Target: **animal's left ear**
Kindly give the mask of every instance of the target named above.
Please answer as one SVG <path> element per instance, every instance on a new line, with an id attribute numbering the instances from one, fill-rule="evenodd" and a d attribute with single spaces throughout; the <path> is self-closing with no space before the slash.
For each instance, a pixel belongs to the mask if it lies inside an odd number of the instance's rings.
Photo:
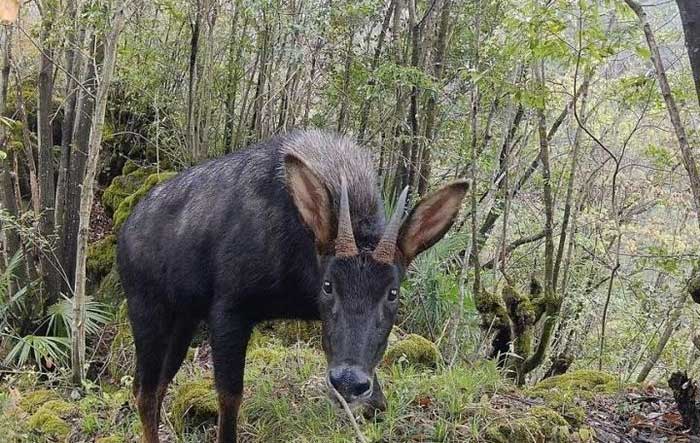
<path id="1" fill-rule="evenodd" d="M 410 263 L 417 255 L 431 247 L 445 235 L 452 225 L 461 205 L 462 200 L 469 188 L 469 183 L 465 180 L 459 180 L 449 184 L 420 200 L 403 223 L 399 234 L 398 245 L 406 266 Z"/>

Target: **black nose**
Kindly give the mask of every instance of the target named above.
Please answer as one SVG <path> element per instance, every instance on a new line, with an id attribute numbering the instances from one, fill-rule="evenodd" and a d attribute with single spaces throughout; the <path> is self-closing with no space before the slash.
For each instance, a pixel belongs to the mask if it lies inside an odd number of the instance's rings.
<path id="1" fill-rule="evenodd" d="M 333 368 L 329 371 L 329 379 L 334 388 L 348 401 L 368 394 L 371 389 L 371 380 L 361 369 L 345 366 Z"/>

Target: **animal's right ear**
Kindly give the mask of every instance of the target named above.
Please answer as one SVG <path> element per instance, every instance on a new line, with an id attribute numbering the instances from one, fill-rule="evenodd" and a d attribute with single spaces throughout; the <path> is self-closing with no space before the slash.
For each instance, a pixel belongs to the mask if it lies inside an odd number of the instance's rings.
<path id="1" fill-rule="evenodd" d="M 287 187 L 303 221 L 312 231 L 315 237 L 317 250 L 322 253 L 328 253 L 333 241 L 333 218 L 331 200 L 329 191 L 315 172 L 300 158 L 292 154 L 286 154 L 284 161 Z"/>

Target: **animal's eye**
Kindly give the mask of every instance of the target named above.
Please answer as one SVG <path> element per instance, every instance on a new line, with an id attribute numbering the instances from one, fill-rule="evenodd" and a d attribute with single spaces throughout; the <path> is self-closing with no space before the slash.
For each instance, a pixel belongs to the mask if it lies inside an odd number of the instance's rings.
<path id="1" fill-rule="evenodd" d="M 332 294 L 333 290 L 333 287 L 331 282 L 327 280 L 323 282 L 323 289 L 324 293 L 328 294 L 328 295 Z"/>
<path id="2" fill-rule="evenodd" d="M 390 289 L 387 297 L 389 301 L 395 301 L 398 295 L 398 290 L 397 288 L 394 288 Z"/>

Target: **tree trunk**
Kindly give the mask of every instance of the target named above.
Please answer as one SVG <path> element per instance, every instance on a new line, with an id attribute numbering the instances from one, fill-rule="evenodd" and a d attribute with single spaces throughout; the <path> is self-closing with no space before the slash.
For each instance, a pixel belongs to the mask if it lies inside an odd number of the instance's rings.
<path id="1" fill-rule="evenodd" d="M 700 103 L 700 5 L 698 5 L 697 0 L 676 0 L 679 10 L 684 32 L 686 45 L 692 71 L 695 86 L 699 105 Z"/>
<path id="2" fill-rule="evenodd" d="M 640 371 L 636 381 L 638 383 L 643 383 L 658 361 L 673 333 L 677 329 L 679 320 L 686 302 L 688 296 L 688 292 L 683 292 L 679 301 L 668 316 L 666 325 L 662 334 L 654 350 Z"/>
<path id="3" fill-rule="evenodd" d="M 354 33 L 352 30 L 348 32 L 347 41 L 347 45 L 345 49 L 344 71 L 343 82 L 343 87 L 341 93 L 341 103 L 337 123 L 337 132 L 342 133 L 344 132 L 349 113 L 350 103 L 350 82 L 353 53 L 352 46 L 354 37 Z"/>
<path id="4" fill-rule="evenodd" d="M 375 84 L 376 80 L 373 76 L 377 68 L 382 51 L 387 31 L 391 22 L 391 18 L 395 7 L 395 0 L 390 1 L 390 2 L 384 17 L 380 32 L 377 39 L 377 47 L 376 45 L 370 68 L 370 77 L 366 85 L 370 87 Z M 368 97 L 365 97 L 360 113 L 360 124 L 358 134 L 358 138 L 362 143 L 366 143 L 365 135 L 369 119 L 370 109 L 372 100 Z"/>
<path id="5" fill-rule="evenodd" d="M 668 113 L 671 121 L 673 125 L 680 149 L 682 161 L 688 175 L 691 189 L 694 201 L 694 205 L 699 226 L 700 224 L 700 176 L 698 172 L 698 168 L 691 148 L 689 144 L 681 118 L 667 78 L 665 69 L 656 40 L 649 23 L 645 12 L 642 6 L 634 0 L 624 0 L 627 4 L 635 13 L 638 17 L 643 29 L 651 54 L 651 59 L 655 69 L 656 75 L 662 95 L 666 104 Z"/>
<path id="6" fill-rule="evenodd" d="M 683 420 L 683 424 L 690 430 L 690 435 L 696 436 L 700 436 L 700 408 L 697 406 L 700 399 L 700 395 L 697 384 L 694 380 L 688 378 L 687 374 L 679 372 L 674 372 L 668 380 L 668 386 L 672 389 L 678 408 Z"/>
<path id="7" fill-rule="evenodd" d="M 87 256 L 87 248 L 91 210 L 94 196 L 94 184 L 97 170 L 109 89 L 115 67 L 118 39 L 126 21 L 123 0 L 117 3 L 109 33 L 105 36 L 104 49 L 104 60 L 102 64 L 100 83 L 96 91 L 95 108 L 91 121 L 86 168 L 80 193 L 79 219 L 76 255 L 75 284 L 75 293 L 73 297 L 72 348 L 72 379 L 75 386 L 80 386 L 83 378 L 83 370 L 85 362 L 85 328 L 86 276 L 85 272 Z"/>
<path id="8" fill-rule="evenodd" d="M 425 115 L 425 143 L 423 147 L 420 163 L 420 172 L 418 182 L 418 194 L 423 195 L 427 191 L 431 169 L 431 146 L 435 139 L 435 123 L 437 111 L 437 93 L 433 90 L 429 95 L 426 106 Z M 437 84 L 442 81 L 444 70 L 444 59 L 446 47 L 447 33 L 450 16 L 451 0 L 445 0 L 441 11 L 437 37 L 435 45 L 435 53 L 433 61 L 433 75 Z M 479 43 L 477 40 L 476 44 L 478 48 Z M 474 156 L 471 161 L 476 161 Z M 474 57 L 478 60 L 478 54 Z"/>
<path id="9" fill-rule="evenodd" d="M 546 317 L 537 347 L 533 354 L 524 361 L 521 377 L 538 367 L 544 359 L 554 329 L 561 304 L 560 299 L 557 295 L 553 280 L 554 254 L 553 229 L 553 217 L 554 205 L 552 193 L 549 145 L 549 137 L 546 127 L 545 112 L 544 108 L 537 108 L 538 120 L 538 131 L 540 146 L 540 160 L 542 165 L 543 187 L 543 197 L 545 222 L 544 226 L 545 236 L 544 292 L 545 313 Z M 535 67 L 534 71 L 541 89 L 545 87 L 544 62 L 540 62 L 539 66 Z"/>
<path id="10" fill-rule="evenodd" d="M 95 106 L 96 77 L 95 66 L 102 57 L 102 46 L 96 47 L 95 37 L 93 35 L 90 46 L 93 50 L 94 61 L 89 59 L 84 61 L 85 67 L 82 83 L 76 104 L 74 127 L 72 132 L 70 157 L 65 185 L 65 205 L 62 230 L 63 267 L 68 280 L 69 291 L 73 293 L 75 286 L 75 277 L 78 232 L 81 185 L 85 174 L 85 166 L 89 143 L 90 128 Z M 80 63 L 84 56 L 76 52 L 76 63 Z"/>
<path id="11" fill-rule="evenodd" d="M 3 190 L 0 194 L 0 203 L 12 218 L 19 219 L 19 214 L 11 174 L 11 165 L 14 154 L 9 154 L 0 164 L 0 186 Z M 0 31 L 2 35 L 2 69 L 0 73 L 0 116 L 4 116 L 6 108 L 10 69 L 11 27 L 5 27 Z M 5 241 L 3 251 L 5 259 L 9 259 L 21 251 L 21 240 L 18 232 L 10 226 L 9 230 L 3 226 Z M 0 124 L 0 149 L 6 151 L 8 136 L 6 126 Z M 23 265 L 17 268 L 17 280 L 22 284 L 26 283 L 26 276 Z M 7 288 L 9 292 L 7 299 L 13 298 L 15 287 L 11 286 Z"/>
<path id="12" fill-rule="evenodd" d="M 73 131 L 78 96 L 76 79 L 80 76 L 80 66 L 76 49 L 83 40 L 78 37 L 77 6 L 75 0 L 68 0 L 67 9 L 71 27 L 68 31 L 65 59 L 66 70 L 70 75 L 66 75 L 64 115 L 62 124 L 61 147 L 61 154 L 56 189 L 55 210 L 55 224 L 59 233 L 58 255 L 63 263 L 66 259 L 63 249 L 64 226 L 67 182 L 69 174 Z M 71 285 L 64 285 L 65 290 Z"/>

